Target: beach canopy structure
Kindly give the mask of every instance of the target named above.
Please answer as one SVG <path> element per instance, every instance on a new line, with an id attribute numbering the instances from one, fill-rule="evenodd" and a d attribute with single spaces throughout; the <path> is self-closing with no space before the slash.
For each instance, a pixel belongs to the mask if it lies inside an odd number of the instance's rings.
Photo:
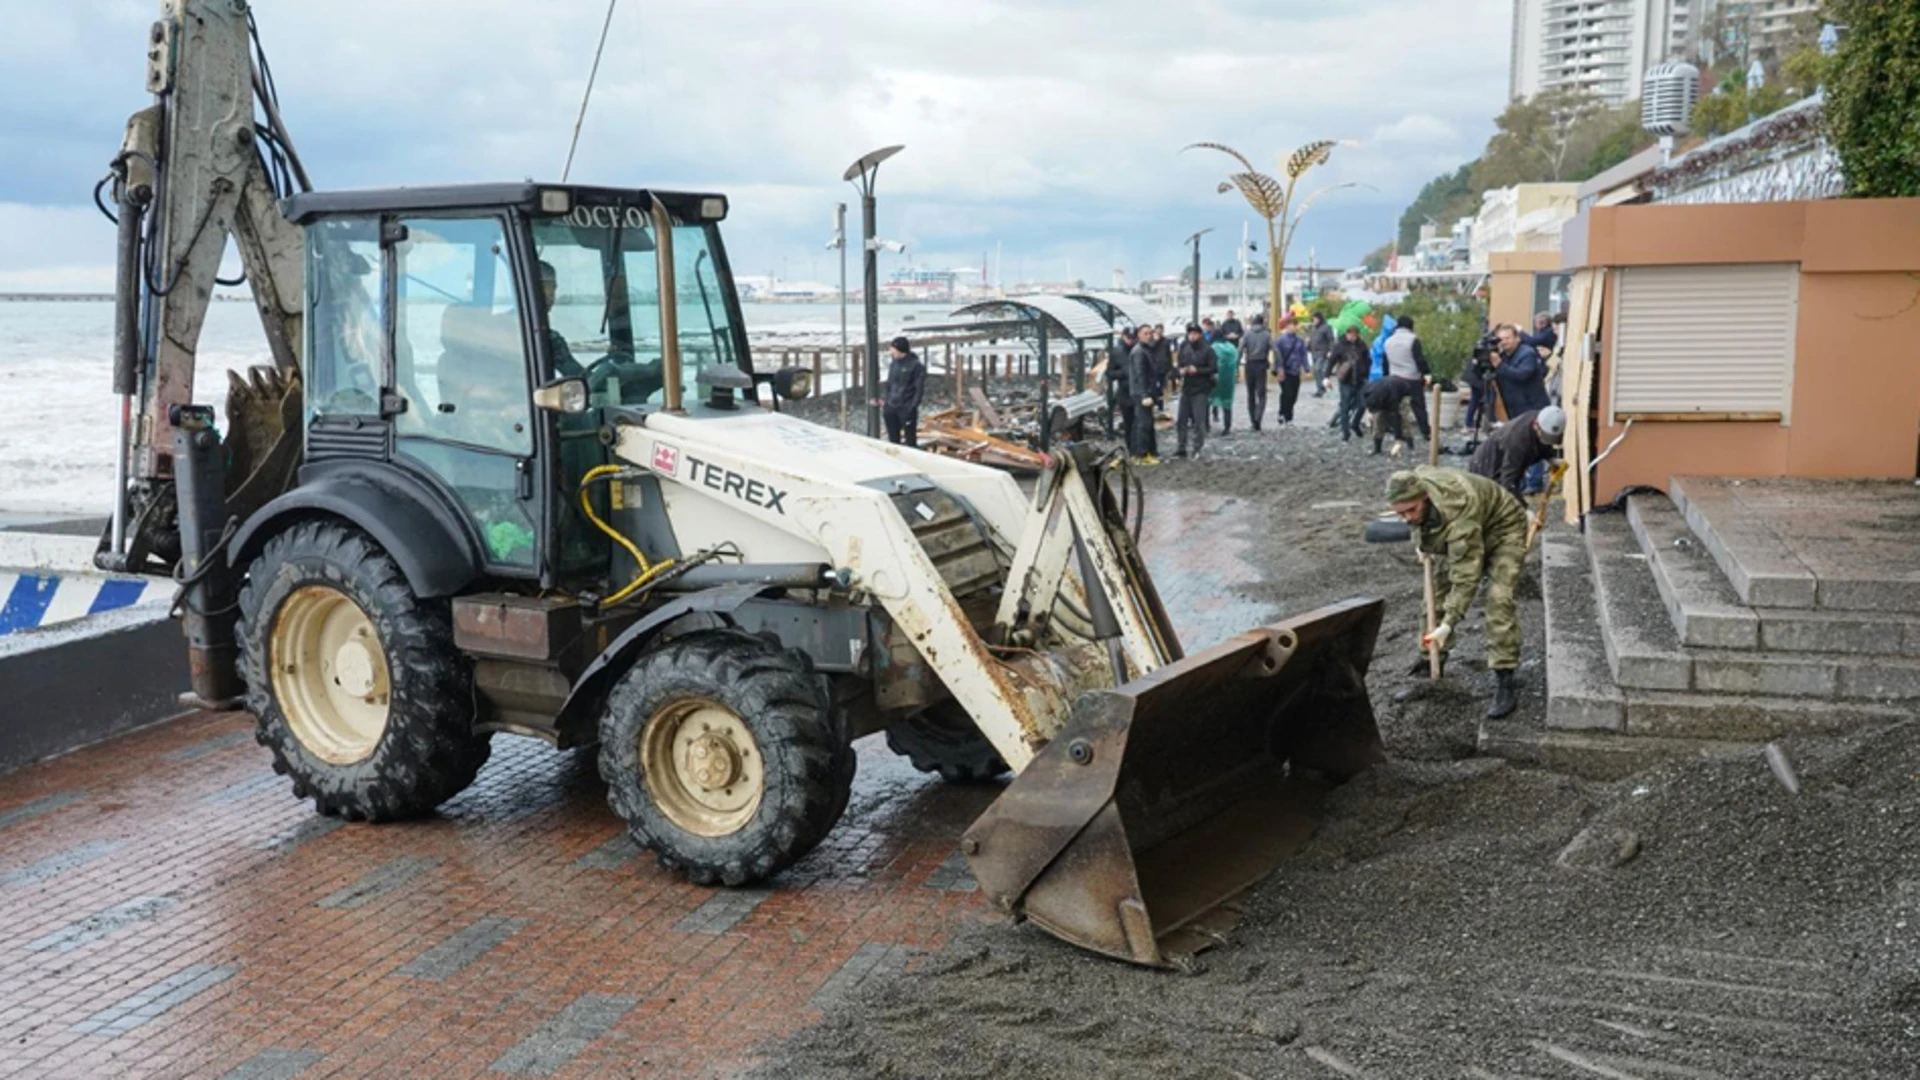
<path id="1" fill-rule="evenodd" d="M 1049 338 L 1070 340 L 1082 352 L 1090 341 L 1100 348 L 1107 345 L 1116 327 L 1109 317 L 1091 306 L 1061 295 L 1045 294 L 1023 296 L 977 302 L 956 309 L 950 317 L 957 319 L 968 317 L 981 318 L 1015 319 L 1044 324 Z"/>
<path id="2" fill-rule="evenodd" d="M 1164 324 L 1168 321 L 1163 311 L 1139 296 L 1122 292 L 1106 291 L 1067 294 L 1067 298 L 1093 308 L 1117 330 L 1126 326 L 1138 326 Z"/>

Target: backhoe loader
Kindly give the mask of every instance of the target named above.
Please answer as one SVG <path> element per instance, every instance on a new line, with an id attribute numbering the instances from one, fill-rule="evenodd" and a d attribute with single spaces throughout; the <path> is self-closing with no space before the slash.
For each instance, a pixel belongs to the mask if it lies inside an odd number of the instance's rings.
<path id="1" fill-rule="evenodd" d="M 695 882 L 739 885 L 773 876 L 815 848 L 845 810 L 856 764 L 851 741 L 878 731 L 917 767 L 956 781 L 1016 774 L 962 843 L 989 899 L 1077 945 L 1144 965 L 1173 965 L 1217 939 L 1233 900 L 1305 837 L 1318 792 L 1381 757 L 1364 681 L 1382 611 L 1377 600 L 1341 603 L 1185 656 L 1122 514 L 1111 459 L 1071 446 L 1025 491 L 1007 474 L 815 425 L 780 409 L 810 392 L 808 372 L 756 370 L 721 237 L 724 195 L 527 182 L 326 192 L 311 190 L 241 0 L 166 0 L 148 54 L 153 106 L 135 115 L 108 181 L 121 233 L 115 387 L 124 400 L 123 492 L 99 558 L 104 566 L 174 573 L 191 660 L 191 704 L 250 710 L 275 767 L 321 813 L 380 822 L 429 812 L 473 782 L 500 732 L 597 750 L 611 805 L 636 841 Z M 223 435 L 212 409 L 192 402 L 194 347 L 227 236 L 235 236 L 274 362 L 233 383 Z"/>

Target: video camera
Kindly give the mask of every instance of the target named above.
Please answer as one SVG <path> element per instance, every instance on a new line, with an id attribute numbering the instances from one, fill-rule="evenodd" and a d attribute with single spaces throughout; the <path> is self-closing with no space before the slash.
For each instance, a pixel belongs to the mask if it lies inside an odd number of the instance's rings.
<path id="1" fill-rule="evenodd" d="M 1475 344 L 1472 354 L 1472 366 L 1474 377 L 1483 382 L 1491 378 L 1494 368 L 1492 359 L 1499 346 L 1498 332 L 1489 332 Z"/>

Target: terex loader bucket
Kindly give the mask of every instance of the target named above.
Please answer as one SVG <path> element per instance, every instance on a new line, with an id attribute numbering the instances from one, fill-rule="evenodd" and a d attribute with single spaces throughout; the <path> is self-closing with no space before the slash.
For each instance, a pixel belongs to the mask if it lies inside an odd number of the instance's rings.
<path id="1" fill-rule="evenodd" d="M 1112 690 L 1088 692 L 1077 699 L 1068 723 L 966 833 L 962 846 L 983 889 L 1001 907 L 1080 947 L 1141 964 L 1173 967 L 1214 942 L 1238 916 L 1233 900 L 1306 841 L 1323 792 L 1384 757 L 1364 681 L 1383 612 L 1380 600 L 1352 600 L 1246 633 Z"/>

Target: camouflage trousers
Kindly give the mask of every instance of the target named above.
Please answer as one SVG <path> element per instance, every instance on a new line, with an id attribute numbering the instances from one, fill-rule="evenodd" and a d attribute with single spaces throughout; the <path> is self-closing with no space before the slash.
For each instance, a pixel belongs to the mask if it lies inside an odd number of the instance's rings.
<path id="1" fill-rule="evenodd" d="M 1518 526 L 1490 536 L 1484 564 L 1485 588 L 1483 596 L 1484 620 L 1488 668 L 1492 670 L 1515 670 L 1519 667 L 1522 636 L 1515 605 L 1515 589 L 1524 568 L 1526 548 L 1525 526 Z M 1446 563 L 1447 553 L 1443 550 L 1433 556 L 1436 582 L 1436 610 L 1444 610 L 1450 591 Z"/>

